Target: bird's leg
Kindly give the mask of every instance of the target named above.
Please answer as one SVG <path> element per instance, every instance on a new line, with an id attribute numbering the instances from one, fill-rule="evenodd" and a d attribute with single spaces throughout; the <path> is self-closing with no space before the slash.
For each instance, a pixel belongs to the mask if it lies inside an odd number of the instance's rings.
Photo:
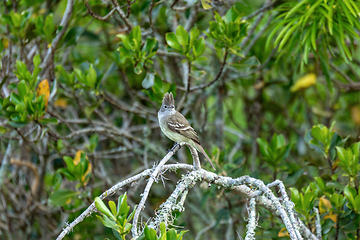
<path id="1" fill-rule="evenodd" d="M 174 154 L 175 154 L 175 150 L 178 145 L 179 145 L 179 150 L 181 148 L 181 144 L 180 144 L 176 142 L 173 147 L 169 150 L 169 152 L 172 151 L 173 153 Z"/>

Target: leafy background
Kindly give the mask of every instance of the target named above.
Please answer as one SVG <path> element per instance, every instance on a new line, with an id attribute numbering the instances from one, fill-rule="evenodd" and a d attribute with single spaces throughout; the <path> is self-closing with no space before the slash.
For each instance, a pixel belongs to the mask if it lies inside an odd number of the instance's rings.
<path id="1" fill-rule="evenodd" d="M 0 52 L 1 60 L 0 83 L 0 151 L 3 156 L 0 171 L 0 237 L 7 239 L 46 239 L 57 237 L 66 222 L 72 221 L 104 191 L 119 181 L 150 167 L 162 158 L 173 143 L 161 134 L 157 121 L 157 113 L 163 94 L 171 90 L 176 96 L 176 107 L 185 115 L 199 135 L 203 146 L 213 158 L 219 174 L 236 178 L 247 174 L 268 183 L 276 179 L 282 180 L 290 192 L 298 213 L 310 228 L 314 231 L 315 208 L 319 208 L 324 239 L 358 239 L 360 235 L 359 154 L 360 97 L 359 2 L 353 0 L 250 1 L 124 1 L 6 0 L 0 7 Z M 183 237 L 187 239 L 233 239 L 245 236 L 246 200 L 228 190 L 199 185 L 189 193 L 184 212 L 176 212 L 176 230 L 189 230 Z M 143 216 L 144 222 L 169 195 L 183 172 L 166 174 L 165 186 L 159 183 L 153 188 Z M 68 239 L 101 239 L 114 237 L 98 218 L 89 217 L 69 234 Z M 256 234 L 263 239 L 288 239 L 281 223 L 264 209 L 259 209 L 259 225 Z M 127 201 L 132 210 L 138 201 L 146 180 L 118 194 L 127 193 Z M 191 163 L 191 154 L 183 147 L 172 161 Z M 70 17 L 65 25 L 63 16 L 68 3 L 73 5 Z M 208 163 L 203 163 L 203 168 L 210 169 Z"/>

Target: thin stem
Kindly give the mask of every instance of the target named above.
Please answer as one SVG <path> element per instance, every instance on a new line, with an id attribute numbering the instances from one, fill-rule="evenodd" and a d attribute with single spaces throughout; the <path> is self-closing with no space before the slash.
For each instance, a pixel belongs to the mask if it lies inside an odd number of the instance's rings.
<path id="1" fill-rule="evenodd" d="M 197 86 L 194 87 L 189 89 L 189 92 L 195 91 L 196 90 L 203 89 L 212 85 L 219 80 L 224 70 L 224 68 L 226 64 L 228 53 L 228 49 L 225 49 L 225 52 L 221 67 L 218 73 L 214 79 L 211 82 Z M 179 89 L 181 89 L 180 87 Z"/>

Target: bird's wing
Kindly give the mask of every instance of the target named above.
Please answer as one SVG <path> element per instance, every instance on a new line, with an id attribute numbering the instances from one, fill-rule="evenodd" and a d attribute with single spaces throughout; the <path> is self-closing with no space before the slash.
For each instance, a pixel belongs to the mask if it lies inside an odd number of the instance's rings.
<path id="1" fill-rule="evenodd" d="M 169 129 L 182 135 L 190 139 L 199 144 L 200 144 L 198 136 L 194 129 L 191 127 L 187 120 L 181 113 L 177 112 L 168 118 L 167 124 Z"/>

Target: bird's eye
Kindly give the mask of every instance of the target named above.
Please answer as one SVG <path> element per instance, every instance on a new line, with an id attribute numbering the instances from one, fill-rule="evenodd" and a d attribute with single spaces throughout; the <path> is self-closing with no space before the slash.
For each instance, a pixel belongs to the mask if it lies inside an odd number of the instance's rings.
<path id="1" fill-rule="evenodd" d="M 165 108 L 167 108 L 166 104 L 164 107 Z"/>

